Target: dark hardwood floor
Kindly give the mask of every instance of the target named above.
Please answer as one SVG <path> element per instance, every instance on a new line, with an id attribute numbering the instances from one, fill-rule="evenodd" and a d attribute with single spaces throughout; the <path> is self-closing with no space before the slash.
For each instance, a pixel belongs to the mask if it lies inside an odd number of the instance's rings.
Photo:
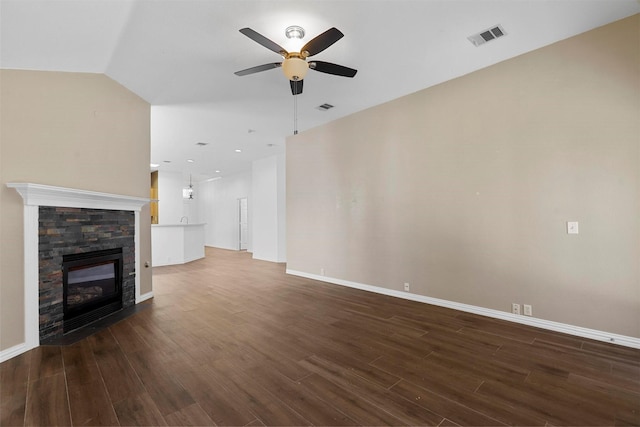
<path id="1" fill-rule="evenodd" d="M 208 249 L 206 259 L 180 266 L 154 268 L 154 299 L 145 303 L 152 306 L 69 346 L 43 346 L 0 364 L 1 425 L 203 425 L 266 426 L 285 425 L 373 425 L 492 426 L 496 425 L 555 426 L 587 426 L 640 425 L 640 351 L 587 340 L 438 307 L 407 301 L 286 275 L 284 265 L 252 260 L 250 253 Z"/>

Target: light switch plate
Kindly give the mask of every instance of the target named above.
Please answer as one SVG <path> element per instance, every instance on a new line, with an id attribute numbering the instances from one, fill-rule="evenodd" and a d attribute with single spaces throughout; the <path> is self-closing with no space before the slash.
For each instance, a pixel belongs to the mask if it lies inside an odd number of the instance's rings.
<path id="1" fill-rule="evenodd" d="M 570 234 L 579 234 L 579 223 L 576 221 L 570 221 L 568 222 L 567 223 L 567 233 Z"/>

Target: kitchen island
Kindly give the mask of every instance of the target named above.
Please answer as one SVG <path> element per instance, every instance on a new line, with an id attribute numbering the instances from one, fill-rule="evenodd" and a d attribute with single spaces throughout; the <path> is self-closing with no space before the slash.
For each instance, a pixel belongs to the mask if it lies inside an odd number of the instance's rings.
<path id="1" fill-rule="evenodd" d="M 205 254 L 204 249 L 205 234 L 204 229 L 205 223 L 188 224 L 184 223 L 176 224 L 151 224 L 152 231 L 151 235 L 152 241 L 152 266 L 161 266 L 179 264 L 184 264 L 199 259 L 204 258 Z"/>

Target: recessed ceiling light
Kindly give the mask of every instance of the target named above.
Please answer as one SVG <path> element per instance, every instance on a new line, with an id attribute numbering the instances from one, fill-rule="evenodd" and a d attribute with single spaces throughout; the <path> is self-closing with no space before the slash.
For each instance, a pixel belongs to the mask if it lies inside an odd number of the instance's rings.
<path id="1" fill-rule="evenodd" d="M 156 168 L 159 167 L 159 164 L 150 163 L 150 167 L 152 168 Z"/>
<path id="2" fill-rule="evenodd" d="M 240 153 L 243 151 L 240 149 L 236 149 L 235 151 L 236 153 Z"/>
<path id="3" fill-rule="evenodd" d="M 192 163 L 194 163 L 194 160 L 192 159 L 187 159 L 187 162 Z"/>
<path id="4" fill-rule="evenodd" d="M 216 170 L 215 173 L 220 173 L 221 171 L 220 170 Z"/>

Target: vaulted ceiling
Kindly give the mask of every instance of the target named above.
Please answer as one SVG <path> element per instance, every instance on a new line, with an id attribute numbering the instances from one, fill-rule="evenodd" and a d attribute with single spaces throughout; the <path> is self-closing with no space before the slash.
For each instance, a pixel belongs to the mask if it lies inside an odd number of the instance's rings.
<path id="1" fill-rule="evenodd" d="M 294 132 L 294 99 L 297 103 L 297 128 L 302 131 L 465 74 L 640 12 L 638 0 L 299 0 L 287 1 L 249 0 L 0 0 L 0 68 L 104 73 L 152 104 L 152 161 L 162 169 L 194 174 L 200 178 L 221 176 L 249 169 L 252 160 L 284 151 L 285 138 Z M 280 68 L 242 77 L 233 72 L 257 65 L 281 61 L 281 57 L 237 31 L 247 26 L 291 51 L 333 26 L 341 30 L 346 36 L 312 59 L 341 64 L 359 70 L 353 79 L 310 71 L 304 81 L 304 93 L 294 98 Z M 506 35 L 476 48 L 467 37 L 500 24 Z M 292 24 L 304 27 L 307 36 L 301 41 L 286 39 L 284 29 Z M 335 107 L 325 112 L 316 108 L 325 102 Z"/>

